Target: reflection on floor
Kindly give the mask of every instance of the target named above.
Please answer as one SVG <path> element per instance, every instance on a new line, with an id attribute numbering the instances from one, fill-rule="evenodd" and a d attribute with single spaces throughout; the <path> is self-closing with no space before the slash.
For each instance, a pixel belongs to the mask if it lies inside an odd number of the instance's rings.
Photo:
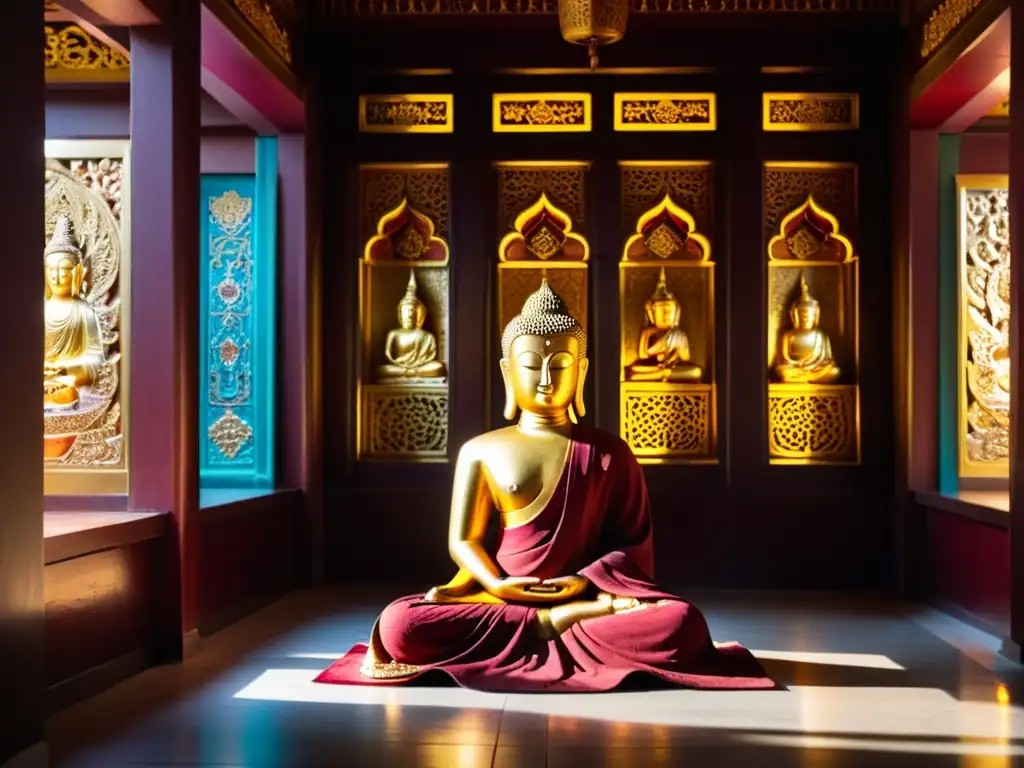
<path id="1" fill-rule="evenodd" d="M 828 766 L 1006 768 L 1024 760 L 1024 670 L 997 657 L 995 640 L 932 611 L 839 598 L 752 594 L 697 597 L 718 640 L 738 640 L 750 647 L 787 691 L 705 692 L 676 690 L 595 695 L 492 695 L 452 688 L 372 689 L 311 684 L 310 680 L 333 659 L 366 636 L 377 611 L 397 592 L 329 590 L 296 594 L 208 640 L 202 654 L 183 665 L 154 669 L 52 719 L 49 736 L 52 765 L 73 768 L 119 768 L 126 766 L 226 766 L 252 768 L 405 768 L 542 768 L 610 768 L 751 766 L 816 768 Z"/>

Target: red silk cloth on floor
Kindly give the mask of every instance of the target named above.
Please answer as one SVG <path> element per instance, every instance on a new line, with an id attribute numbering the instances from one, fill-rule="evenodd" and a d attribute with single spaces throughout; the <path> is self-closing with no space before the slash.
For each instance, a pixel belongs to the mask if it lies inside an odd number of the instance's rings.
<path id="1" fill-rule="evenodd" d="M 427 602 L 419 595 L 402 598 L 387 607 L 378 621 L 380 644 L 396 662 L 418 666 L 420 674 L 440 669 L 464 687 L 489 691 L 599 692 L 614 689 L 631 673 L 646 673 L 670 684 L 696 688 L 735 689 L 771 688 L 776 686 L 749 652 L 737 645 L 715 648 L 705 619 L 697 608 L 659 587 L 653 580 L 653 553 L 650 508 L 642 470 L 626 443 L 609 433 L 578 426 L 573 429 L 567 461 L 557 488 L 546 506 L 531 522 L 503 530 L 495 559 L 506 575 L 547 578 L 576 574 L 584 575 L 599 592 L 653 602 L 639 609 L 582 620 L 553 640 L 542 639 L 535 623 L 537 605 Z M 380 680 L 359 673 L 367 646 L 358 645 L 316 678 L 317 683 L 385 685 L 406 684 L 417 677 Z"/>

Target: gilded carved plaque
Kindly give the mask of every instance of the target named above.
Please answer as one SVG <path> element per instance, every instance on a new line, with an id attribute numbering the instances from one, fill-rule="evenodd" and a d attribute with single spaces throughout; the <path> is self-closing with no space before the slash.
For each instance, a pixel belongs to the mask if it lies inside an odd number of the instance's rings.
<path id="1" fill-rule="evenodd" d="M 957 176 L 958 205 L 960 300 L 959 334 L 960 338 L 959 429 L 959 463 L 961 476 L 1004 477 L 1008 475 L 1010 411 L 1010 242 L 1007 176 Z"/>
<path id="2" fill-rule="evenodd" d="M 716 98 L 714 93 L 616 93 L 614 99 L 614 123 L 616 131 L 712 131 L 716 129 Z"/>
<path id="3" fill-rule="evenodd" d="M 493 97 L 493 132 L 535 133 L 540 132 L 589 132 L 592 127 L 591 95 L 587 93 L 496 93 Z"/>
<path id="4" fill-rule="evenodd" d="M 128 81 L 130 69 L 128 57 L 74 24 L 46 25 L 44 29 L 45 36 L 44 59 L 47 80 L 64 82 L 77 81 L 81 82 L 96 81 Z"/>
<path id="5" fill-rule="evenodd" d="M 859 95 L 855 93 L 764 93 L 763 98 L 763 130 L 768 131 L 813 132 L 855 130 L 859 128 L 860 116 Z"/>
<path id="6" fill-rule="evenodd" d="M 47 493 L 127 493 L 124 449 L 124 364 L 122 358 L 122 274 L 126 261 L 121 230 L 125 168 L 122 158 L 74 159 L 49 157 L 46 162 L 45 189 L 45 232 L 43 262 L 45 277 L 45 346 L 43 376 L 44 457 L 47 469 Z"/>
<path id="7" fill-rule="evenodd" d="M 428 95 L 424 94 L 399 94 L 397 95 L 361 95 L 359 105 L 359 131 L 366 133 L 451 133 L 454 129 L 453 98 L 451 94 Z"/>

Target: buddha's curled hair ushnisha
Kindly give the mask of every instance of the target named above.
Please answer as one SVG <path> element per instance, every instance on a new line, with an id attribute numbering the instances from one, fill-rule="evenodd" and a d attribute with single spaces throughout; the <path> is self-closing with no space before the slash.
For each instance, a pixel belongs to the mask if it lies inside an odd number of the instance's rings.
<path id="1" fill-rule="evenodd" d="M 580 347 L 579 358 L 586 358 L 587 346 L 587 335 L 576 319 L 570 314 L 564 301 L 550 286 L 544 277 L 539 289 L 527 298 L 520 313 L 509 322 L 502 333 L 502 356 L 509 359 L 512 344 L 516 338 L 526 335 L 549 336 L 568 334 L 574 336 L 578 341 Z"/>

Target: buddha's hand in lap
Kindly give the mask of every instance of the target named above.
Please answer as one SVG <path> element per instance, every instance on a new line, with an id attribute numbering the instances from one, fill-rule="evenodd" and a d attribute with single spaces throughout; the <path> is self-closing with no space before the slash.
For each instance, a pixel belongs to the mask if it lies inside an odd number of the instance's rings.
<path id="1" fill-rule="evenodd" d="M 576 575 L 568 575 L 570 576 L 559 577 L 542 581 L 540 586 L 548 589 L 553 588 L 557 588 L 557 592 L 553 593 L 559 601 L 564 601 L 573 599 L 583 594 L 590 584 L 589 580 L 582 576 Z"/>

